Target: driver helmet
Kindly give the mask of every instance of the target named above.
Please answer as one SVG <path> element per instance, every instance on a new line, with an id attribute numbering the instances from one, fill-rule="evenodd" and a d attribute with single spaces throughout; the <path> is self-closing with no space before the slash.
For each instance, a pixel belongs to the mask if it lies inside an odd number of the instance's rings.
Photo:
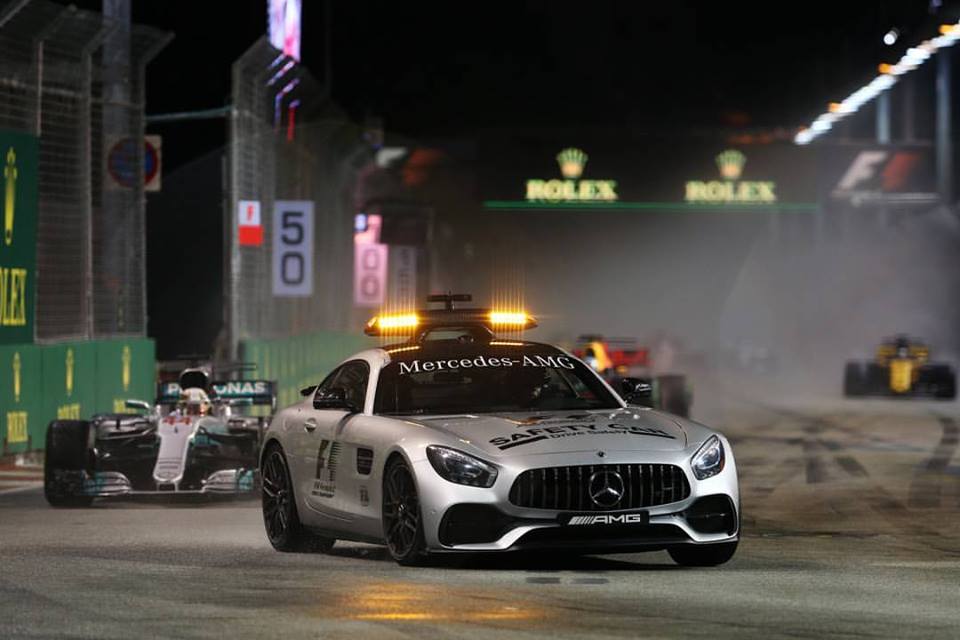
<path id="1" fill-rule="evenodd" d="M 204 390 L 197 388 L 188 388 L 181 391 L 179 402 L 180 408 L 183 415 L 205 416 L 209 414 L 212 406 L 210 399 Z"/>

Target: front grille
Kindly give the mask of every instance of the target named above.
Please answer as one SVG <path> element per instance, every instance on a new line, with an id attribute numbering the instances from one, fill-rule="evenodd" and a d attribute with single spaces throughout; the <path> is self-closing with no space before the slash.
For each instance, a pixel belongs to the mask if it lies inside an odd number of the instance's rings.
<path id="1" fill-rule="evenodd" d="M 616 465 L 586 465 L 535 469 L 524 471 L 515 480 L 510 492 L 510 502 L 518 507 L 541 509 L 580 511 L 598 511 L 635 509 L 668 504 L 686 499 L 690 494 L 690 488 L 685 475 L 678 466 L 667 464 L 620 464 Z M 614 472 L 622 482 L 622 497 L 616 502 L 608 498 L 597 503 L 591 498 L 591 478 L 602 472 Z M 616 476 L 608 476 L 612 485 L 617 485 Z"/>

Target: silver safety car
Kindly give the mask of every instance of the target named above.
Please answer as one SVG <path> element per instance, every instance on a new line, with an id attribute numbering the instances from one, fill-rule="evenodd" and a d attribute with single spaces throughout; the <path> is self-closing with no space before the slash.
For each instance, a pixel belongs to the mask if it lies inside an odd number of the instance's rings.
<path id="1" fill-rule="evenodd" d="M 264 525 L 271 544 L 280 551 L 328 551 L 337 539 L 383 544 L 400 564 L 418 564 L 432 554 L 542 549 L 584 554 L 665 549 L 681 565 L 715 566 L 731 559 L 740 537 L 740 503 L 736 464 L 726 437 L 691 420 L 633 404 L 629 393 L 623 398 L 589 367 L 568 352 L 551 346 L 497 335 L 535 327 L 537 322 L 526 313 L 453 308 L 469 296 L 431 296 L 446 307 L 372 319 L 367 334 L 404 337 L 402 341 L 361 352 L 343 362 L 316 386 L 302 390 L 303 401 L 279 411 L 266 432 L 260 460 Z"/>

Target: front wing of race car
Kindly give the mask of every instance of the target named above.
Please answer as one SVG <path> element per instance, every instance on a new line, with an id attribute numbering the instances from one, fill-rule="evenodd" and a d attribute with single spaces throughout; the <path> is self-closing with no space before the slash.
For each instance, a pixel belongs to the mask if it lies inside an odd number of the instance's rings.
<path id="1" fill-rule="evenodd" d="M 728 441 L 721 439 L 727 457 L 722 472 L 704 480 L 697 479 L 690 465 L 691 451 L 662 452 L 608 451 L 601 459 L 596 451 L 513 457 L 500 461 L 500 475 L 491 489 L 454 484 L 439 477 L 427 459 L 412 462 L 420 493 L 426 547 L 432 552 L 478 552 L 526 549 L 574 548 L 604 553 L 613 550 L 655 550 L 681 544 L 708 544 L 738 541 L 740 532 L 740 501 L 736 466 Z M 596 505 L 590 498 L 591 492 L 607 489 L 609 485 L 623 496 L 614 509 Z"/>
<path id="2" fill-rule="evenodd" d="M 84 472 L 78 494 L 90 497 L 102 498 L 122 496 L 142 496 L 161 495 L 165 496 L 184 495 L 238 495 L 251 494 L 256 486 L 256 470 L 240 468 L 219 470 L 202 479 L 198 488 L 185 489 L 173 484 L 157 484 L 155 489 L 137 488 L 131 480 L 124 473 L 113 471 L 96 471 L 92 475 Z"/>

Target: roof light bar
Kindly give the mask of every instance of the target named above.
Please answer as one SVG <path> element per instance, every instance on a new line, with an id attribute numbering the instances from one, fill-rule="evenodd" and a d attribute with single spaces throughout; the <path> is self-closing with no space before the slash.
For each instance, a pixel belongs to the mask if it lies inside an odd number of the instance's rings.
<path id="1" fill-rule="evenodd" d="M 483 339 L 493 338 L 496 331 L 516 332 L 535 328 L 539 325 L 533 316 L 522 310 L 478 308 L 460 309 L 422 309 L 418 311 L 405 311 L 400 313 L 376 315 L 365 324 L 364 333 L 370 336 L 407 336 L 420 339 L 438 329 L 453 328 L 464 330 L 480 330 Z M 446 295 L 442 302 L 449 303 L 454 296 Z"/>
<path id="2" fill-rule="evenodd" d="M 511 326 L 518 327 L 526 327 L 532 319 L 526 312 L 500 311 L 491 311 L 489 314 L 489 319 L 492 326 L 499 327 Z"/>
<path id="3" fill-rule="evenodd" d="M 793 139 L 798 146 L 808 144 L 821 135 L 831 130 L 834 124 L 845 117 L 854 113 L 861 107 L 897 83 L 899 77 L 915 69 L 921 65 L 940 49 L 952 46 L 960 39 L 960 23 L 940 26 L 940 36 L 925 41 L 919 45 L 908 49 L 896 64 L 882 64 L 877 68 L 880 74 L 869 83 L 853 93 L 840 103 L 830 103 L 828 112 L 821 114 L 807 127 L 798 132 Z"/>
<path id="4" fill-rule="evenodd" d="M 413 313 L 407 314 L 376 316 L 368 322 L 365 329 L 365 334 L 373 336 L 391 334 L 402 334 L 409 333 L 419 325 L 419 317 Z"/>

